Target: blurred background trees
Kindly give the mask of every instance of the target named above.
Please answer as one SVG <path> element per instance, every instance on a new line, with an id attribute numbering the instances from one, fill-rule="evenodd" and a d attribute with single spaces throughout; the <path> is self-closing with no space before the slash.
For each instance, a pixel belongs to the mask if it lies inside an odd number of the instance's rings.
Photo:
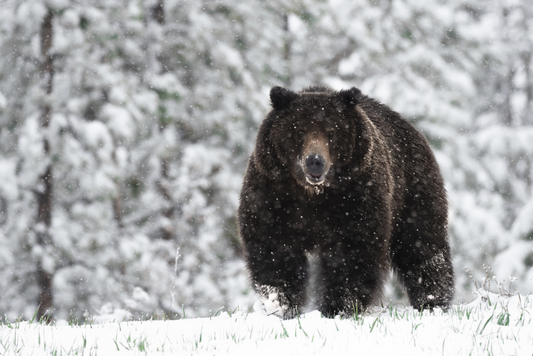
<path id="1" fill-rule="evenodd" d="M 355 86 L 400 112 L 428 137 L 445 176 L 450 202 L 450 236 L 454 250 L 458 301 L 468 300 L 472 287 L 465 268 L 481 279 L 484 264 L 491 266 L 499 279 L 519 278 L 515 286 L 523 293 L 533 290 L 533 118 L 533 3 L 510 0 L 427 0 L 328 0 L 261 1 L 121 0 L 3 0 L 0 9 L 0 314 L 12 318 L 48 312 L 56 318 L 80 318 L 125 308 L 134 316 L 161 314 L 208 315 L 221 307 L 248 309 L 253 302 L 235 231 L 235 213 L 241 181 L 259 123 L 269 109 L 268 90 L 275 84 L 298 90 L 313 84 L 326 84 L 336 89 Z M 389 298 L 401 298 L 401 291 L 389 289 Z"/>

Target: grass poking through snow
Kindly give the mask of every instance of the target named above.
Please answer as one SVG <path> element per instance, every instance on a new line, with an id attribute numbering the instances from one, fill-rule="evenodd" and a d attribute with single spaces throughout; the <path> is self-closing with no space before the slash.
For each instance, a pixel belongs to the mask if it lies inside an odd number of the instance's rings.
<path id="1" fill-rule="evenodd" d="M 0 320 L 0 355 L 199 355 L 298 355 L 351 355 L 355 354 L 410 355 L 533 355 L 533 301 L 531 296 L 511 295 L 510 290 L 500 289 L 498 294 L 488 292 L 485 283 L 477 288 L 477 300 L 465 305 L 454 305 L 446 312 L 440 310 L 420 312 L 409 307 L 399 307 L 391 306 L 377 309 L 370 313 L 360 313 L 355 307 L 353 315 L 343 318 L 330 319 L 324 318 L 316 311 L 302 315 L 292 320 L 283 321 L 274 316 L 267 316 L 231 311 L 217 310 L 210 318 L 194 318 L 178 320 L 106 321 L 95 319 L 87 323 L 80 323 L 76 320 L 60 321 L 51 324 L 46 320 L 12 321 Z"/>

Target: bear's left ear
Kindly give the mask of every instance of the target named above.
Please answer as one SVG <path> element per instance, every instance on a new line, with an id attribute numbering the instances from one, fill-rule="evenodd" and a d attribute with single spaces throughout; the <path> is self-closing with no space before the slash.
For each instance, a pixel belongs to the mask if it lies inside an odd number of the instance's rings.
<path id="1" fill-rule="evenodd" d="M 360 90 L 356 87 L 352 87 L 351 89 L 346 90 L 342 90 L 339 92 L 339 96 L 342 102 L 343 101 L 348 107 L 353 107 L 358 104 L 360 98 L 362 94 Z"/>
<path id="2" fill-rule="evenodd" d="M 287 89 L 277 86 L 276 86 L 271 89 L 270 93 L 270 97 L 272 105 L 275 110 L 280 110 L 286 108 L 292 101 L 298 97 L 296 93 Z"/>

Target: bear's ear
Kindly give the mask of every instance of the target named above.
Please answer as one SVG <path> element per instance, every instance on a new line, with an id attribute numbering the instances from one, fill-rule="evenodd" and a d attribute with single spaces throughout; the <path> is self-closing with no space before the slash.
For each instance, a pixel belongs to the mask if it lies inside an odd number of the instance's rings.
<path id="1" fill-rule="evenodd" d="M 270 97 L 272 105 L 275 110 L 280 110 L 286 108 L 292 101 L 298 97 L 298 94 L 287 89 L 277 86 L 276 86 L 271 89 L 270 93 Z"/>
<path id="2" fill-rule="evenodd" d="M 342 102 L 344 102 L 347 106 L 352 107 L 353 107 L 358 104 L 360 98 L 362 94 L 360 90 L 356 87 L 352 87 L 351 89 L 346 90 L 342 90 L 339 92 L 339 96 Z"/>

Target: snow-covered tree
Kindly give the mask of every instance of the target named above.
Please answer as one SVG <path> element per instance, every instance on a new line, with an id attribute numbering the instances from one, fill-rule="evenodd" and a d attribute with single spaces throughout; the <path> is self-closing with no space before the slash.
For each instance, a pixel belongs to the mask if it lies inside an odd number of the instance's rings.
<path id="1" fill-rule="evenodd" d="M 450 198 L 450 235 L 454 249 L 459 301 L 467 297 L 470 285 L 464 266 L 480 277 L 484 264 L 491 265 L 498 276 L 516 275 L 524 291 L 532 288 L 533 259 L 532 116 L 533 109 L 532 28 L 533 4 L 511 0 L 430 0 L 326 1 L 314 0 L 280 1 L 106 0 L 7 0 L 0 7 L 0 265 L 0 315 L 31 317 L 39 305 L 59 319 L 125 308 L 133 315 L 162 313 L 204 315 L 221 307 L 249 307 L 252 299 L 235 229 L 235 214 L 241 182 L 259 123 L 269 109 L 268 90 L 275 84 L 298 90 L 314 84 L 326 84 L 338 89 L 355 86 L 400 112 L 427 136 L 442 168 Z"/>
<path id="2" fill-rule="evenodd" d="M 463 193 L 457 195 L 457 211 L 461 210 L 462 222 L 456 228 L 457 240 L 463 242 L 471 254 L 468 266 L 480 275 L 479 265 L 485 263 L 492 266 L 498 278 L 509 280 L 510 274 L 518 278 L 516 286 L 524 291 L 533 291 L 533 226 L 532 215 L 533 190 L 531 178 L 533 173 L 532 161 L 533 151 L 529 142 L 533 141 L 533 74 L 532 70 L 533 36 L 533 26 L 530 20 L 533 13 L 533 5 L 529 2 L 505 1 L 493 1 L 489 7 L 481 1 L 469 3 L 469 22 L 461 29 L 462 35 L 472 43 L 472 49 L 469 54 L 476 65 L 470 72 L 476 86 L 476 96 L 471 105 L 473 121 L 463 142 L 463 149 L 469 151 L 473 159 L 463 161 L 457 170 L 462 173 Z"/>

